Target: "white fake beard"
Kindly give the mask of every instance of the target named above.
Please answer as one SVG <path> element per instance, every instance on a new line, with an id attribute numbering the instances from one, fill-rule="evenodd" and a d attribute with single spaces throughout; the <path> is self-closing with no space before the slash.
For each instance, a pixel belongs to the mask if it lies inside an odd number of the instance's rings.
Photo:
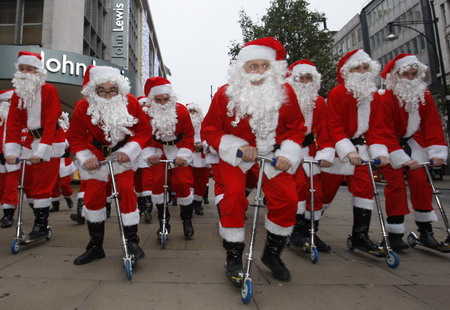
<path id="1" fill-rule="evenodd" d="M 352 93 L 354 98 L 358 101 L 357 105 L 359 105 L 362 100 L 368 99 L 372 100 L 373 94 L 377 89 L 374 77 L 372 72 L 359 73 L 357 72 L 351 72 L 345 80 L 345 87 L 348 91 Z"/>
<path id="2" fill-rule="evenodd" d="M 285 72 L 285 68 L 284 63 L 280 63 L 274 62 L 271 69 L 263 74 L 246 74 L 242 66 L 237 65 L 230 67 L 229 74 L 229 85 L 226 94 L 229 98 L 229 102 L 227 106 L 227 116 L 232 117 L 235 113 L 235 120 L 230 123 L 235 128 L 243 117 L 250 116 L 249 123 L 257 139 L 263 139 L 270 133 L 275 131 L 277 124 L 277 119 L 274 119 L 274 115 L 277 114 L 282 104 L 285 100 L 285 94 L 282 79 Z M 253 85 L 251 82 L 259 81 L 265 79 L 261 85 Z"/>
<path id="3" fill-rule="evenodd" d="M 178 123 L 176 109 L 176 101 L 171 98 L 170 101 L 163 105 L 157 103 L 153 101 L 148 109 L 148 113 L 152 119 L 151 118 L 151 123 L 153 134 L 158 140 L 162 140 L 170 138 L 174 136 L 176 128 L 176 124 Z"/>
<path id="4" fill-rule="evenodd" d="M 15 93 L 19 96 L 19 100 L 18 109 L 30 108 L 36 99 L 36 94 L 38 93 L 38 89 L 45 84 L 46 73 L 44 72 L 38 71 L 34 74 L 30 73 L 22 73 L 17 71 L 14 76 L 12 83 L 15 88 Z"/>
<path id="5" fill-rule="evenodd" d="M 406 112 L 411 112 L 417 110 L 420 102 L 425 103 L 425 91 L 427 87 L 425 82 L 418 78 L 411 80 L 404 78 L 400 78 L 396 76 L 395 78 L 396 80 L 392 90 L 394 94 L 398 97 L 400 107 L 404 107 Z"/>
<path id="6" fill-rule="evenodd" d="M 290 84 L 293 88 L 297 96 L 298 101 L 302 112 L 305 115 L 309 114 L 316 107 L 315 103 L 318 97 L 318 92 L 316 86 L 312 82 L 306 83 L 294 82 Z"/>
<path id="7" fill-rule="evenodd" d="M 4 102 L 0 102 L 0 126 L 2 126 L 6 122 L 8 115 L 10 104 L 8 101 L 2 101 Z"/>
<path id="8" fill-rule="evenodd" d="M 191 121 L 194 128 L 200 128 L 203 118 L 201 114 L 197 112 L 198 113 L 192 114 L 190 114 Z"/>
<path id="9" fill-rule="evenodd" d="M 90 115 L 92 124 L 98 126 L 103 130 L 106 141 L 111 142 L 111 144 L 116 144 L 121 141 L 122 141 L 126 134 L 131 136 L 135 135 L 127 128 L 136 124 L 138 120 L 128 113 L 127 107 L 128 103 L 127 97 L 119 94 L 109 99 L 103 98 L 94 93 L 88 96 L 87 99 L 89 106 L 87 110 L 87 115 Z"/>

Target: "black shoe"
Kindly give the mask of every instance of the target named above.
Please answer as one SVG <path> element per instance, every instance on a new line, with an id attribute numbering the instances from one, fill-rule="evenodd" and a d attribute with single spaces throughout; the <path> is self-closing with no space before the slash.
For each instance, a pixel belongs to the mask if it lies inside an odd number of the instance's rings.
<path id="1" fill-rule="evenodd" d="M 393 249 L 391 250 L 397 251 L 404 250 L 409 248 L 409 246 L 408 244 L 404 242 L 402 238 L 404 234 L 389 233 L 389 237 L 388 235 L 390 246 Z"/>
<path id="2" fill-rule="evenodd" d="M 261 260 L 272 272 L 273 276 L 277 279 L 281 281 L 290 281 L 290 273 L 283 262 L 280 257 L 281 252 L 286 242 L 287 237 L 277 235 L 267 232 L 267 238 L 263 254 Z"/>
<path id="3" fill-rule="evenodd" d="M 158 237 L 159 235 L 162 231 L 162 224 L 164 209 L 164 204 L 156 204 L 156 207 L 158 211 L 158 218 L 160 227 L 159 228 L 157 232 Z M 171 214 L 170 216 L 169 208 L 167 207 L 165 208 L 166 214 L 166 228 L 168 233 L 170 233 L 170 223 L 169 225 L 170 218 Z"/>
<path id="4" fill-rule="evenodd" d="M 369 238 L 368 234 L 370 222 L 372 211 L 370 210 L 357 207 L 353 207 L 353 221 L 352 238 L 353 246 L 365 252 L 372 254 L 379 253 L 380 251 L 379 247 Z"/>
<path id="5" fill-rule="evenodd" d="M 137 225 L 125 226 L 124 227 L 124 234 L 127 241 L 127 246 L 130 253 L 134 255 L 135 261 L 145 257 L 145 253 L 139 245 L 139 238 L 137 234 L 138 229 L 138 225 L 136 224 Z"/>
<path id="6" fill-rule="evenodd" d="M 145 254 L 141 247 L 136 243 L 131 241 L 128 241 L 127 244 L 128 249 L 130 253 L 130 254 L 134 255 L 135 262 L 136 261 L 145 257 Z"/>
<path id="7" fill-rule="evenodd" d="M 84 203 L 84 199 L 82 198 L 78 198 L 77 201 L 77 213 L 71 214 L 70 215 L 70 219 L 75 222 L 76 222 L 81 225 L 82 225 L 85 223 L 85 219 L 82 215 L 82 210 Z"/>
<path id="8" fill-rule="evenodd" d="M 365 252 L 371 253 L 374 254 L 380 251 L 380 250 L 379 246 L 372 241 L 367 234 L 363 232 L 364 233 L 353 233 L 352 236 L 353 246 Z"/>
<path id="9" fill-rule="evenodd" d="M 202 201 L 198 201 L 194 200 L 193 202 L 194 210 L 195 214 L 198 215 L 204 215 L 202 203 Z"/>
<path id="10" fill-rule="evenodd" d="M 71 198 L 69 197 L 64 197 L 64 198 L 66 201 L 67 205 L 69 209 L 72 209 L 74 204 Z"/>
<path id="11" fill-rule="evenodd" d="M 159 236 L 162 231 L 162 220 L 160 220 L 159 223 L 160 226 L 156 233 Z M 165 224 L 167 231 L 168 235 L 169 234 L 171 229 L 171 227 L 170 223 L 166 222 L 166 226 Z"/>
<path id="12" fill-rule="evenodd" d="M 183 225 L 184 235 L 187 238 L 191 238 L 194 234 L 194 229 L 192 225 L 192 220 L 191 222 L 194 206 L 192 202 L 191 204 L 187 205 L 180 205 L 180 216 L 183 221 Z"/>
<path id="13" fill-rule="evenodd" d="M 4 211 L 4 215 L 1 220 L 1 227 L 4 228 L 8 228 L 12 226 L 13 224 L 13 218 L 15 210 L 11 208 L 10 208 L 2 210 Z"/>
<path id="14" fill-rule="evenodd" d="M 74 264 L 77 265 L 81 265 L 89 263 L 96 259 L 100 259 L 105 257 L 105 253 L 102 247 L 94 246 L 87 249 L 86 252 L 81 255 L 74 260 Z"/>
<path id="15" fill-rule="evenodd" d="M 329 253 L 331 251 L 331 247 L 319 238 L 316 233 L 314 240 L 315 245 L 318 251 L 320 252 Z"/>
<path id="16" fill-rule="evenodd" d="M 150 195 L 148 196 L 141 197 L 143 206 L 144 218 L 145 223 L 150 223 L 152 219 L 152 214 L 153 206 L 151 197 Z"/>
<path id="17" fill-rule="evenodd" d="M 137 197 L 137 201 L 138 205 L 139 216 L 141 216 L 144 212 L 144 208 L 143 197 Z"/>
<path id="18" fill-rule="evenodd" d="M 110 218 L 111 214 L 111 202 L 107 202 L 105 205 L 106 211 L 106 217 L 109 218 Z"/>
<path id="19" fill-rule="evenodd" d="M 46 208 L 33 208 L 33 212 L 35 217 L 34 224 L 32 231 L 28 234 L 30 241 L 36 240 L 47 236 L 48 232 L 47 230 L 49 213 L 49 207 L 44 207 Z"/>
<path id="20" fill-rule="evenodd" d="M 192 225 L 192 221 L 190 220 L 184 220 L 183 223 L 183 229 L 185 238 L 191 238 L 194 234 L 194 229 Z"/>
<path id="21" fill-rule="evenodd" d="M 52 203 L 51 201 L 52 207 L 50 210 L 50 213 L 57 212 L 59 211 L 60 203 L 59 201 L 53 201 Z"/>
<path id="22" fill-rule="evenodd" d="M 294 226 L 292 234 L 289 237 L 289 242 L 296 247 L 303 247 L 307 241 L 309 236 L 308 226 L 307 225 L 307 221 L 305 218 L 304 214 L 296 214 L 296 223 Z"/>
<path id="23" fill-rule="evenodd" d="M 228 276 L 232 282 L 234 286 L 240 288 L 242 285 L 243 269 L 242 258 L 242 254 L 246 245 L 242 242 L 230 242 L 223 240 L 223 246 L 227 252 L 226 261 L 226 272 Z"/>

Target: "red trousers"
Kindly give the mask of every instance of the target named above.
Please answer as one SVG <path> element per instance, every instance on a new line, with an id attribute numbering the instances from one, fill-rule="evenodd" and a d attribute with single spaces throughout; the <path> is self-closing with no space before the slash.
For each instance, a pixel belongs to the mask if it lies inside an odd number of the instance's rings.
<path id="1" fill-rule="evenodd" d="M 144 196 L 151 195 L 153 186 L 153 171 L 152 167 L 147 167 L 149 168 L 138 168 L 136 172 L 135 171 L 134 180 L 135 190 L 138 195 Z"/>
<path id="2" fill-rule="evenodd" d="M 194 194 L 194 199 L 199 201 L 202 200 L 206 192 L 206 187 L 208 183 L 210 174 L 210 168 L 206 167 L 196 168 L 198 167 L 192 167 L 193 182 Z"/>
<path id="3" fill-rule="evenodd" d="M 0 173 L 0 204 L 8 204 L 12 205 L 17 206 L 18 202 L 18 184 L 21 172 L 20 169 L 12 172 Z"/>
<path id="4" fill-rule="evenodd" d="M 71 187 L 72 179 L 73 178 L 69 175 L 66 176 L 61 178 L 59 177 L 55 186 L 53 190 L 52 197 L 54 198 L 58 198 L 61 194 L 65 197 L 69 197 L 73 194 L 73 190 Z"/>
<path id="5" fill-rule="evenodd" d="M 297 195 L 293 176 L 285 172 L 282 172 L 272 179 L 268 179 L 264 174 L 262 189 L 265 195 L 267 204 L 267 219 L 271 222 L 284 228 L 292 227 L 295 223 L 295 216 L 297 208 Z M 248 206 L 248 201 L 245 195 L 246 180 L 246 176 L 239 167 L 234 167 L 221 160 L 218 165 L 223 182 L 224 190 L 224 197 L 220 203 L 221 216 L 220 221 L 223 228 L 240 228 L 244 227 L 245 221 L 245 213 Z"/>
<path id="6" fill-rule="evenodd" d="M 294 177 L 296 184 L 297 191 L 298 197 L 299 202 L 306 202 L 306 210 L 311 210 L 311 201 L 310 182 L 310 178 L 306 174 L 302 167 L 300 166 L 297 171 Z M 313 176 L 314 192 L 314 210 L 318 211 L 322 210 L 323 202 L 322 183 L 321 178 L 321 174 L 317 174 Z"/>
<path id="7" fill-rule="evenodd" d="M 397 169 L 393 169 L 391 165 L 387 165 L 380 170 L 387 182 L 384 190 L 386 211 L 387 216 L 396 216 L 409 214 L 405 181 L 405 176 L 409 186 L 411 203 L 414 210 L 433 210 L 432 203 L 432 189 L 427 179 L 426 172 L 422 168 L 415 170 Z"/>
<path id="8" fill-rule="evenodd" d="M 330 204 L 333 200 L 342 182 L 346 180 L 349 192 L 353 194 L 352 204 L 357 207 L 372 210 L 374 205 L 373 198 L 373 190 L 368 168 L 364 165 L 359 166 L 355 166 L 355 170 L 353 175 L 339 175 L 322 172 L 321 175 L 323 198 L 323 204 Z"/>
<path id="9" fill-rule="evenodd" d="M 191 196 L 190 188 L 191 188 L 193 182 L 192 171 L 190 166 L 181 166 L 170 169 L 168 175 L 168 179 L 170 178 L 171 187 L 172 191 L 176 192 L 177 199 L 179 199 L 180 205 L 185 205 L 183 202 L 183 198 L 187 198 Z M 164 190 L 164 183 L 165 163 L 160 163 L 162 164 L 152 166 L 153 172 L 153 196 L 163 196 Z M 154 203 L 162 203 L 160 199 L 154 199 Z"/>

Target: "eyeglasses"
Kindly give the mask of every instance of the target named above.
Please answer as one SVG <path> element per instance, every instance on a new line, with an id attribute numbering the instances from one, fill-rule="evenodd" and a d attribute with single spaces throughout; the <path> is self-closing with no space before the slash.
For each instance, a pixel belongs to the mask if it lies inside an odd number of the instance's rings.
<path id="1" fill-rule="evenodd" d="M 113 88 L 108 90 L 102 89 L 97 89 L 96 92 L 99 96 L 107 96 L 105 95 L 116 96 L 118 94 L 118 90 L 115 88 Z"/>

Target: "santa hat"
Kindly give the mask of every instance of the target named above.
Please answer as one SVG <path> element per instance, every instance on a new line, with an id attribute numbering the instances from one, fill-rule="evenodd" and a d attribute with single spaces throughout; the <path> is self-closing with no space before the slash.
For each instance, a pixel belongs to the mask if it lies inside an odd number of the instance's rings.
<path id="1" fill-rule="evenodd" d="M 412 64 L 416 64 L 420 63 L 420 62 L 415 55 L 411 54 L 399 54 L 393 59 L 387 63 L 385 67 L 381 73 L 381 78 L 386 78 L 389 73 L 395 73 L 399 72 L 401 68 L 405 67 Z"/>
<path id="2" fill-rule="evenodd" d="M 147 101 L 147 97 L 145 96 L 139 96 L 137 99 L 141 106 L 145 105 Z"/>
<path id="3" fill-rule="evenodd" d="M 107 66 L 96 66 L 90 65 L 87 69 L 83 81 L 83 89 L 82 91 L 83 95 L 87 95 L 90 92 L 95 91 L 95 89 L 99 84 L 106 83 L 112 83 L 117 84 L 119 90 L 119 94 L 124 95 L 130 93 L 130 84 L 121 73 L 119 69 L 113 67 Z"/>
<path id="4" fill-rule="evenodd" d="M 12 96 L 14 92 L 14 90 L 1 90 L 0 93 L 0 102 L 1 102 L 11 99 Z"/>
<path id="5" fill-rule="evenodd" d="M 199 105 L 193 102 L 186 104 L 186 108 L 189 110 L 196 110 L 196 111 L 201 113 L 201 109 Z"/>
<path id="6" fill-rule="evenodd" d="M 272 61 L 280 61 L 285 59 L 286 52 L 283 46 L 279 41 L 272 37 L 268 37 L 266 38 L 262 38 L 246 43 L 241 49 L 237 56 L 237 61 L 243 64 L 248 61 L 253 60 L 262 59 Z"/>
<path id="7" fill-rule="evenodd" d="M 320 89 L 321 75 L 317 70 L 317 69 L 314 63 L 307 59 L 303 59 L 295 62 L 288 68 L 289 72 L 288 71 L 289 76 L 292 75 L 300 75 L 307 74 L 311 75 L 313 84 L 315 85 L 317 89 Z"/>
<path id="8" fill-rule="evenodd" d="M 29 65 L 34 67 L 38 69 L 44 69 L 44 64 L 43 64 L 41 55 L 39 54 L 27 51 L 20 51 L 18 54 L 18 58 L 16 64 L 17 69 L 20 64 L 27 65 Z"/>
<path id="9" fill-rule="evenodd" d="M 147 97 L 152 99 L 156 96 L 164 94 L 166 94 L 170 96 L 173 95 L 173 90 L 170 81 L 162 77 L 158 76 L 147 79 L 146 84 L 145 82 L 144 92 Z"/>
<path id="10" fill-rule="evenodd" d="M 355 67 L 363 63 L 366 63 L 370 65 L 372 71 L 380 66 L 376 62 L 371 59 L 369 55 L 362 50 L 358 49 L 349 52 L 340 59 L 338 64 L 337 75 L 338 83 L 343 83 L 351 68 Z"/>

